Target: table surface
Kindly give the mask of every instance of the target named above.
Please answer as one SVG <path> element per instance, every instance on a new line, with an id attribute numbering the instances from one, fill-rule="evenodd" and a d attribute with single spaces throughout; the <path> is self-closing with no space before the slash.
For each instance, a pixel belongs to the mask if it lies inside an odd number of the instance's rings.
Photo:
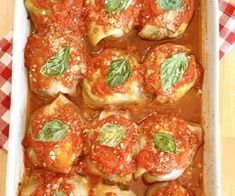
<path id="1" fill-rule="evenodd" d="M 221 162 L 222 184 L 222 194 L 225 196 L 232 196 L 235 189 L 235 179 L 234 181 L 235 172 L 234 168 L 235 162 L 235 157 L 231 156 L 235 154 L 235 118 L 234 120 L 235 112 L 235 89 L 233 80 L 235 73 L 234 65 L 235 57 L 235 45 L 223 59 L 220 64 L 220 118 L 221 152 Z M 13 29 L 14 0 L 1 0 L 0 9 L 1 10 L 0 17 L 0 38 L 6 34 Z M 7 154 L 4 150 L 0 150 L 0 196 L 5 196 L 5 184 L 6 170 Z M 235 0 L 229 0 L 234 3 L 235 3 Z"/>

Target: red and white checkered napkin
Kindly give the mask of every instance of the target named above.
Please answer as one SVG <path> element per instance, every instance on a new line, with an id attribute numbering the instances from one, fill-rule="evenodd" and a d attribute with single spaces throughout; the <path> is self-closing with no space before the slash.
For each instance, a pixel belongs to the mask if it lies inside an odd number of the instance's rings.
<path id="1" fill-rule="evenodd" d="M 3 149 L 7 150 L 8 142 L 9 127 L 10 107 L 10 102 L 11 82 L 11 76 L 12 56 L 12 32 L 10 32 L 1 40 L 0 41 L 0 148 L 5 148 Z"/>
<path id="2" fill-rule="evenodd" d="M 222 58 L 225 54 L 230 49 L 233 44 L 235 40 L 235 5 L 227 2 L 223 0 L 220 0 L 219 2 L 220 16 L 220 23 L 219 27 L 220 33 L 220 59 L 222 59 Z"/>
<path id="3" fill-rule="evenodd" d="M 7 150 L 8 142 L 9 127 L 10 107 L 10 103 L 11 81 L 11 74 L 12 52 L 12 32 L 8 33 L 0 42 L 0 104 L 0 148 Z M 220 10 L 220 60 L 224 55 L 231 47 L 235 41 L 235 5 L 234 5 L 223 0 L 219 0 Z"/>

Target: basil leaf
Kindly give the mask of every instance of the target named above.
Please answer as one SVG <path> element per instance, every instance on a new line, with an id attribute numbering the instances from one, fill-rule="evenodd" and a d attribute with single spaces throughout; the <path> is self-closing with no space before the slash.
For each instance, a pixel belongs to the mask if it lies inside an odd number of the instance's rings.
<path id="1" fill-rule="evenodd" d="M 184 73 L 188 66 L 188 62 L 187 57 L 185 53 L 181 53 L 173 55 L 171 58 L 170 58 L 164 61 L 161 65 L 160 75 L 161 83 L 161 87 L 163 91 L 164 91 L 169 88 L 170 88 L 179 81 L 182 77 Z"/>
<path id="2" fill-rule="evenodd" d="M 156 0 L 156 2 L 162 10 L 178 10 L 183 8 L 183 5 L 182 0 Z"/>
<path id="3" fill-rule="evenodd" d="M 65 196 L 67 195 L 63 192 L 59 191 L 60 192 L 56 191 L 55 191 L 52 196 Z"/>
<path id="4" fill-rule="evenodd" d="M 123 11 L 129 7 L 130 3 L 131 0 L 105 0 L 104 7 L 105 11 L 106 11 L 110 13 L 118 11 Z"/>
<path id="5" fill-rule="evenodd" d="M 121 143 L 122 140 L 126 133 L 126 128 L 125 126 L 109 123 L 105 123 L 101 128 L 98 136 L 97 141 L 103 145 L 110 147 L 114 147 Z"/>
<path id="6" fill-rule="evenodd" d="M 69 62 L 69 58 L 70 48 L 68 47 L 64 47 L 66 48 L 61 48 L 56 54 L 49 59 L 45 65 L 41 67 L 40 73 L 47 77 L 56 76 L 62 75 L 67 69 Z"/>
<path id="7" fill-rule="evenodd" d="M 35 139 L 36 141 L 49 142 L 55 142 L 60 140 L 64 138 L 68 130 L 69 126 L 60 121 L 56 119 L 51 121 L 50 121 L 46 123 L 40 131 L 36 139 Z"/>
<path id="8" fill-rule="evenodd" d="M 131 73 L 131 67 L 127 57 L 125 58 L 116 60 L 112 61 L 112 62 L 109 66 L 108 74 L 107 74 L 106 78 L 106 82 L 109 87 L 113 87 L 118 86 L 124 83 L 128 80 Z"/>
<path id="9" fill-rule="evenodd" d="M 155 133 L 153 137 L 153 141 L 156 148 L 159 149 L 164 152 L 168 152 L 171 153 L 175 155 L 177 154 L 176 151 L 176 144 L 174 139 L 171 134 L 160 132 L 159 133 Z"/>

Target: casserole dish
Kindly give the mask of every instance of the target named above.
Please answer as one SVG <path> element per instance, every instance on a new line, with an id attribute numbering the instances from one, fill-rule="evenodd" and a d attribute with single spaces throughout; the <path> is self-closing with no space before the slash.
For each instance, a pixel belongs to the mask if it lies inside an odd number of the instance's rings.
<path id="1" fill-rule="evenodd" d="M 218 46 L 218 1 L 209 1 L 201 5 L 203 37 L 202 60 L 205 70 L 204 74 L 203 97 L 203 109 L 202 113 L 203 119 L 203 128 L 205 133 L 204 158 L 204 189 L 206 195 L 220 195 L 220 172 L 219 139 L 219 90 L 219 69 Z M 30 30 L 30 23 L 27 18 L 28 16 L 23 1 L 16 1 L 14 34 L 13 51 L 12 97 L 9 146 L 6 192 L 6 196 L 12 196 L 17 195 L 19 184 L 22 179 L 24 169 L 23 158 L 23 149 L 21 142 L 25 134 L 26 126 L 28 95 L 27 71 L 24 65 L 24 49 Z"/>

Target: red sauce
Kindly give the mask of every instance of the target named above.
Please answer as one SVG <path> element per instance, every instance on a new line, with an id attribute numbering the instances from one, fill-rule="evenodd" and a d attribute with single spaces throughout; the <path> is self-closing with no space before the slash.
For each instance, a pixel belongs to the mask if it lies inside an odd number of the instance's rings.
<path id="1" fill-rule="evenodd" d="M 89 24 L 91 21 L 95 21 L 97 25 L 102 26 L 102 30 L 106 33 L 107 32 L 111 29 L 121 29 L 123 30 L 125 34 L 129 33 L 138 19 L 139 11 L 137 0 L 133 0 L 131 5 L 125 10 L 119 13 L 120 12 L 115 12 L 109 13 L 104 10 L 104 0 L 96 0 L 94 5 L 90 2 L 85 5 L 86 13 L 88 17 L 85 18 L 85 24 Z M 99 31 L 98 27 L 97 27 L 93 30 L 96 34 L 98 30 Z M 89 30 L 88 28 L 87 31 Z"/>
<path id="2" fill-rule="evenodd" d="M 32 196 L 41 196 L 43 195 L 50 196 L 57 191 L 65 193 L 66 195 L 70 195 L 72 193 L 74 186 L 67 181 L 71 180 L 74 176 L 75 178 L 75 174 L 73 174 L 63 175 L 47 171 L 39 170 L 41 169 L 37 169 L 32 173 L 30 174 L 30 178 L 31 180 L 34 179 L 33 181 L 38 184 L 37 188 L 29 195 Z M 25 178 L 26 183 L 29 180 Z"/>
<path id="3" fill-rule="evenodd" d="M 167 187 L 163 187 L 158 190 L 158 191 L 153 194 L 153 196 L 172 196 L 170 195 L 177 196 L 189 196 L 186 190 L 182 187 L 178 185 L 171 183 L 173 184 L 168 185 Z"/>
<path id="4" fill-rule="evenodd" d="M 91 84 L 92 92 L 93 94 L 99 97 L 103 97 L 111 95 L 115 93 L 125 93 L 129 91 L 131 84 L 134 80 L 138 80 L 140 84 L 143 79 L 141 72 L 142 67 L 138 65 L 137 60 L 136 62 L 135 57 L 125 51 L 117 50 L 106 50 L 101 54 L 93 58 L 89 61 L 87 77 L 88 81 L 95 81 Z M 131 73 L 127 81 L 124 83 L 118 86 L 110 87 L 107 86 L 106 79 L 109 69 L 109 65 L 115 60 L 123 59 L 127 58 L 127 56 L 131 67 Z M 95 80 L 93 78 L 94 74 L 98 71 L 100 72 L 100 76 Z"/>
<path id="5" fill-rule="evenodd" d="M 174 117 L 165 116 L 161 116 L 157 115 L 158 116 L 153 116 L 147 119 L 142 125 L 142 129 L 146 143 L 143 148 L 140 152 L 137 157 L 137 167 L 141 168 L 145 168 L 150 174 L 157 175 L 162 175 L 167 174 L 171 172 L 175 169 L 179 170 L 185 168 L 191 164 L 194 154 L 199 144 L 198 140 L 196 135 L 192 134 L 191 130 L 187 127 L 187 123 L 185 121 L 178 119 Z M 155 133 L 163 133 L 161 132 L 167 133 L 171 135 L 175 141 L 176 145 L 176 151 L 177 155 L 171 154 L 173 153 L 164 152 L 156 148 L 153 142 L 153 137 Z"/>
<path id="6" fill-rule="evenodd" d="M 73 35 L 71 31 L 66 31 L 60 27 L 52 27 L 48 30 L 44 30 L 37 34 L 31 35 L 28 40 L 25 50 L 25 65 L 29 68 L 30 72 L 30 83 L 32 90 L 42 95 L 45 95 L 55 80 L 59 82 L 64 86 L 68 88 L 76 88 L 76 85 L 73 83 L 78 83 L 79 80 L 84 77 L 84 75 L 86 72 L 86 67 L 87 55 L 84 50 L 81 40 L 77 37 Z M 45 76 L 40 73 L 41 68 L 45 65 L 50 58 L 57 54 L 58 51 L 64 47 L 70 47 L 69 58 L 69 62 L 68 67 L 65 73 L 61 75 L 53 77 L 49 77 Z"/>
<path id="7" fill-rule="evenodd" d="M 146 56 L 144 64 L 146 65 L 146 76 L 145 74 L 147 84 L 148 84 L 146 88 L 148 88 L 149 92 L 155 92 L 156 95 L 160 96 L 164 96 L 167 100 L 173 99 L 176 94 L 178 89 L 184 87 L 184 85 L 190 85 L 195 82 L 195 81 L 197 77 L 197 67 L 194 56 L 186 53 L 188 53 L 187 49 L 181 46 L 170 44 L 165 44 L 149 50 Z M 187 61 L 188 65 L 181 79 L 175 84 L 170 88 L 169 88 L 164 91 L 162 89 L 160 74 L 161 66 L 164 61 L 170 58 L 174 55 L 180 53 L 185 53 L 187 57 Z"/>
<path id="8" fill-rule="evenodd" d="M 154 42 L 152 41 L 143 40 L 136 36 L 136 30 L 121 39 L 115 40 L 103 40 L 96 47 L 92 47 L 87 40 L 85 43 L 86 49 L 91 56 L 97 55 L 102 51 L 108 48 L 116 48 L 125 50 L 136 55 L 139 62 L 142 63 L 145 56 L 150 47 L 155 47 L 164 43 L 168 43 L 181 44 L 190 49 L 191 49 L 192 53 L 196 57 L 197 63 L 201 64 L 202 60 L 202 45 L 201 34 L 202 30 L 201 25 L 200 4 L 199 1 L 195 0 L 195 13 L 186 31 L 181 38 L 171 39 Z M 138 124 L 144 120 L 148 116 L 152 113 L 165 114 L 172 114 L 185 120 L 190 122 L 201 123 L 202 119 L 201 113 L 201 94 L 197 91 L 201 89 L 202 81 L 202 77 L 199 77 L 196 87 L 191 90 L 184 97 L 174 104 L 160 105 L 150 100 L 143 104 L 123 106 L 119 108 L 131 110 L 130 111 L 133 118 L 132 120 Z M 203 147 L 201 147 L 197 153 L 192 164 L 188 168 L 181 177 L 174 181 L 176 184 L 185 188 L 189 192 L 195 194 L 203 194 Z M 29 90 L 28 113 L 28 117 L 31 117 L 33 113 L 39 108 L 51 102 L 52 98 L 43 98 L 37 95 L 33 92 Z M 69 97 L 80 109 L 84 115 L 89 124 L 99 114 L 100 110 L 94 110 L 89 108 L 83 104 L 81 93 L 79 88 L 78 96 L 74 98 Z M 130 186 L 132 190 L 134 190 L 136 194 L 141 196 L 144 195 L 146 190 L 150 185 L 145 183 L 140 179 L 136 181 L 133 181 Z M 86 166 L 80 167 L 80 169 L 85 175 L 89 177 L 90 186 L 92 187 L 100 181 L 99 177 L 92 175 L 87 171 Z M 142 10 L 143 15 L 149 14 L 152 6 L 148 5 L 143 7 L 146 11 Z M 87 29 L 90 19 L 86 14 L 87 10 L 84 10 L 83 17 L 88 18 L 84 22 Z M 35 169 L 26 157 L 26 166 L 29 165 L 30 173 L 36 170 Z M 64 18 L 59 23 L 67 26 L 69 23 L 63 15 L 57 19 Z M 46 46 L 38 55 L 43 57 L 47 53 L 48 49 Z M 189 10 L 183 14 L 189 15 L 192 13 L 189 5 Z M 139 25 L 147 20 L 145 19 L 143 22 L 137 21 L 135 25 Z M 75 164 L 73 170 L 74 168 L 77 172 L 79 167 Z M 187 17 L 182 15 L 182 20 L 188 20 Z M 203 69 L 199 69 L 202 76 Z M 151 1 L 143 1 L 146 2 L 156 2 L 153 0 Z M 37 48 L 37 45 L 32 45 L 32 47 Z M 78 160 L 78 165 L 83 162 Z M 45 176 L 47 171 L 43 170 Z M 42 17 L 37 20 L 44 20 Z M 79 25 L 80 27 L 83 23 L 82 21 Z M 32 16 L 33 20 L 36 16 Z M 56 13 L 61 13 L 61 10 Z"/>
<path id="9" fill-rule="evenodd" d="M 104 175 L 110 176 L 116 174 L 123 176 L 129 174 L 133 172 L 135 168 L 135 162 L 133 159 L 134 153 L 133 149 L 137 144 L 137 127 L 130 121 L 120 116 L 110 116 L 106 118 L 97 122 L 95 126 L 92 127 L 94 134 L 91 139 L 91 144 L 89 151 L 89 157 L 91 161 L 95 164 L 99 171 Z M 97 141 L 97 138 L 99 133 L 99 129 L 106 123 L 110 123 L 120 125 L 127 127 L 126 133 L 123 139 L 120 144 L 115 147 L 108 147 L 101 144 Z"/>
<path id="10" fill-rule="evenodd" d="M 31 148 L 33 149 L 39 162 L 36 166 L 42 166 L 58 172 L 65 173 L 69 172 L 76 157 L 80 155 L 82 150 L 84 141 L 82 132 L 83 128 L 80 120 L 80 116 L 78 114 L 76 109 L 71 104 L 65 104 L 67 105 L 58 106 L 52 114 L 47 113 L 44 108 L 38 110 L 34 115 L 31 120 L 29 130 L 23 143 L 26 149 Z M 38 137 L 39 132 L 46 123 L 51 121 L 55 119 L 59 120 L 68 125 L 69 125 L 69 129 L 65 137 L 59 141 L 53 142 L 44 142 L 34 140 Z M 26 153 L 27 160 L 32 160 L 27 156 L 30 156 Z"/>
<path id="11" fill-rule="evenodd" d="M 167 15 L 169 11 L 165 10 L 162 10 L 158 4 L 157 5 L 156 0 L 147 0 L 149 1 L 142 0 L 143 4 L 140 14 L 140 26 L 143 26 L 147 24 L 155 25 L 162 28 L 166 28 L 174 32 L 179 28 L 182 23 L 188 23 L 190 20 L 193 14 L 194 8 L 194 0 L 184 0 L 182 1 L 184 8 L 181 10 L 177 10 L 176 13 L 177 13 L 174 19 L 174 21 L 169 22 L 166 18 Z"/>
<path id="12" fill-rule="evenodd" d="M 64 29 L 71 30 L 76 34 L 79 35 L 83 35 L 84 33 L 84 27 L 82 17 L 81 17 L 83 5 L 83 0 L 63 0 L 53 1 L 29 0 L 30 1 L 31 1 L 34 7 L 30 10 L 28 10 L 30 14 L 32 20 L 37 29 L 39 30 L 43 29 L 52 25 L 56 25 L 64 27 Z M 46 13 L 40 14 L 35 14 L 34 9 L 40 9 Z"/>

